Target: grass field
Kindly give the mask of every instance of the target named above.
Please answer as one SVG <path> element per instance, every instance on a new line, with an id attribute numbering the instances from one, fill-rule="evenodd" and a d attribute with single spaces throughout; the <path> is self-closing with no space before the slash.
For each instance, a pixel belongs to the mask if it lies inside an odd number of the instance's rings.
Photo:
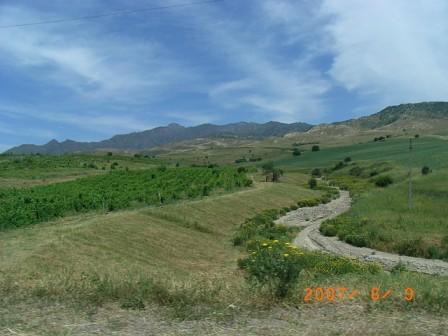
<path id="1" fill-rule="evenodd" d="M 350 157 L 355 161 L 363 161 L 378 162 L 389 161 L 401 166 L 406 166 L 410 165 L 415 168 L 420 168 L 426 164 L 434 169 L 439 168 L 448 167 L 448 142 L 442 139 L 433 137 L 422 137 L 417 139 L 413 139 L 413 150 L 412 157 L 409 156 L 409 138 L 392 138 L 382 142 L 369 142 L 339 147 L 326 147 L 322 144 L 320 151 L 316 152 L 307 151 L 300 156 L 277 161 L 278 165 L 286 169 L 311 168 L 320 168 L 332 166 L 346 157 Z"/>
<path id="2" fill-rule="evenodd" d="M 371 247 L 380 250 L 406 255 L 430 258 L 448 259 L 448 227 L 447 223 L 448 211 L 446 205 L 448 201 L 448 169 L 438 170 L 427 176 L 414 175 L 412 209 L 408 209 L 408 184 L 406 180 L 399 182 L 384 189 L 375 188 L 361 195 L 355 202 L 350 211 L 334 220 L 323 224 L 327 231 L 329 227 L 333 227 L 334 232 L 343 240 L 356 238 L 358 245 Z"/>

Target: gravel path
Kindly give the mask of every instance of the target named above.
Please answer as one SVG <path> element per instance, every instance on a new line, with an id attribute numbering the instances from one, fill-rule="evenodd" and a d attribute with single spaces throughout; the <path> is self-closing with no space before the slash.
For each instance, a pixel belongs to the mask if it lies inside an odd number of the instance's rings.
<path id="1" fill-rule="evenodd" d="M 303 228 L 295 239 L 294 244 L 299 247 L 310 250 L 316 250 L 349 257 L 353 257 L 363 261 L 371 261 L 380 263 L 384 265 L 387 270 L 401 263 L 409 270 L 429 274 L 448 275 L 448 263 L 440 260 L 435 260 L 404 256 L 379 251 L 368 248 L 364 248 L 356 247 L 341 241 L 336 237 L 326 237 L 320 234 L 319 225 L 324 221 L 335 217 L 350 209 L 351 203 L 351 199 L 348 192 L 341 190 L 339 198 L 327 204 L 323 204 L 313 207 L 304 207 L 288 213 L 276 221 L 276 223 L 288 226 L 297 226 Z"/>

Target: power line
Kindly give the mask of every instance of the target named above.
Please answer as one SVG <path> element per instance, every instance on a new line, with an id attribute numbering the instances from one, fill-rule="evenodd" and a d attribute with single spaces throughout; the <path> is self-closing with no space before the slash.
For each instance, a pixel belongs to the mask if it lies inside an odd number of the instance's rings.
<path id="1" fill-rule="evenodd" d="M 169 5 L 156 7 L 135 9 L 127 9 L 117 10 L 112 12 L 86 16 L 62 19 L 33 22 L 2 26 L 0 26 L 0 29 L 5 29 L 22 27 L 40 25 L 61 23 L 79 21 L 88 20 L 92 20 L 105 17 L 108 17 L 126 14 L 131 14 L 135 13 L 162 10 L 174 8 L 186 7 L 218 2 L 224 0 L 207 0 L 203 1 L 200 1 L 178 4 Z"/>

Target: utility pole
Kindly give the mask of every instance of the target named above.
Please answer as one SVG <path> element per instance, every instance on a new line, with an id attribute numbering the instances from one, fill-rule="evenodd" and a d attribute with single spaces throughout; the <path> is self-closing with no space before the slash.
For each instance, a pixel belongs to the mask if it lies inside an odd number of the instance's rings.
<path id="1" fill-rule="evenodd" d="M 412 209 L 412 165 L 412 151 L 413 147 L 412 142 L 412 138 L 410 138 L 409 141 L 409 163 L 408 182 L 408 208 L 409 210 Z"/>

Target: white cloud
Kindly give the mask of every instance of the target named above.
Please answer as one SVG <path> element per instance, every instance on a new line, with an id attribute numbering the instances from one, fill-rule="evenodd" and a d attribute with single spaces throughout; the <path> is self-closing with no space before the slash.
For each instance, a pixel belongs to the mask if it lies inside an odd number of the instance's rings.
<path id="1" fill-rule="evenodd" d="M 331 16 L 331 21 L 325 29 L 332 41 L 330 48 L 335 57 L 329 73 L 334 79 L 347 89 L 384 104 L 430 100 L 446 100 L 448 96 L 448 2 L 435 0 L 415 1 L 398 0 L 394 1 L 381 0 L 369 1 L 324 1 L 321 14 Z"/>
<path id="2" fill-rule="evenodd" d="M 163 47 L 155 42 L 147 39 L 143 42 L 121 35 L 104 36 L 104 32 L 89 27 L 81 31 L 73 31 L 73 26 L 55 25 L 49 25 L 30 28 L 6 29 L 0 30 L 0 57 L 2 61 L 26 70 L 28 75 L 53 85 L 67 87 L 86 98 L 91 98 L 134 103 L 146 102 L 160 95 L 162 90 L 169 86 L 173 86 L 181 79 L 187 78 L 186 70 L 169 57 Z M 16 7 L 2 7 L 2 13 L 0 17 L 0 24 L 4 25 L 13 22 L 22 22 L 37 21 L 36 17 L 42 17 L 42 14 Z"/>

